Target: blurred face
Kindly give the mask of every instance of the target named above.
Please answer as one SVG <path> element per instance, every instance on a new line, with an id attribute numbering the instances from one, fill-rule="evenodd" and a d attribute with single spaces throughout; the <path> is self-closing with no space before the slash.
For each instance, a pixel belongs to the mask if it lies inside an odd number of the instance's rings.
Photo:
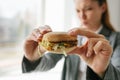
<path id="1" fill-rule="evenodd" d="M 99 28 L 101 24 L 101 17 L 103 13 L 105 10 L 105 6 L 104 5 L 100 6 L 99 5 L 97 1 L 93 0 L 75 0 L 75 5 L 77 14 L 80 20 L 82 27 L 87 28 L 93 30 Z"/>

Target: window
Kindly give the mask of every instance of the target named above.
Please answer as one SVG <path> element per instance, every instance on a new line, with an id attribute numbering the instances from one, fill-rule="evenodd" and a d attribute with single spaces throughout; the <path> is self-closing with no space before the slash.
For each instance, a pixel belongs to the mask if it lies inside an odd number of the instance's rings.
<path id="1" fill-rule="evenodd" d="M 26 37 L 31 31 L 32 29 L 41 24 L 42 24 L 42 18 L 41 20 L 42 12 L 41 14 L 42 7 L 41 3 L 42 4 L 44 0 L 0 0 L 0 76 L 3 76 L 11 74 L 21 73 L 21 63 L 23 55 L 23 45 L 22 43 Z"/>
<path id="2" fill-rule="evenodd" d="M 0 0 L 0 64 L 0 76 L 3 75 L 7 75 L 12 74 L 21 73 L 21 64 L 22 58 L 24 54 L 23 49 L 23 42 L 28 34 L 35 28 L 41 25 L 46 25 L 44 24 L 50 25 L 54 32 L 55 31 L 66 31 L 73 27 L 74 27 L 78 26 L 79 22 L 77 21 L 74 6 L 73 8 L 74 4 L 73 0 Z"/>
<path id="3" fill-rule="evenodd" d="M 47 24 L 51 26 L 54 31 L 66 31 L 73 27 L 79 26 L 78 25 L 79 23 L 76 17 L 76 15 L 74 7 L 74 1 L 72 0 L 46 0 L 45 9 L 45 23 L 43 24 Z"/>

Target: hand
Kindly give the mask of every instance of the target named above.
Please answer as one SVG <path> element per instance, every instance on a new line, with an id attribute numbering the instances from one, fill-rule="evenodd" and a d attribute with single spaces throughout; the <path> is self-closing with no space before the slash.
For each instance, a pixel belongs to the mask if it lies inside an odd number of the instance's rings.
<path id="1" fill-rule="evenodd" d="M 38 28 L 33 30 L 31 34 L 26 38 L 24 45 L 25 56 L 28 60 L 33 61 L 34 61 L 40 58 L 39 54 L 38 53 L 38 42 L 42 40 L 43 35 L 47 33 L 52 31 L 50 27 L 46 25 L 44 26 L 42 26 Z M 44 52 L 46 50 L 42 49 L 41 48 L 41 52 Z"/>
<path id="2" fill-rule="evenodd" d="M 75 29 L 71 29 L 69 32 L 69 34 L 75 36 L 80 35 L 85 36 L 89 39 L 88 40 L 83 46 L 79 46 L 74 50 L 69 53 L 75 53 L 81 56 L 79 57 L 84 60 L 90 68 L 102 78 L 109 64 L 112 53 L 112 47 L 110 45 L 109 41 L 104 38 L 105 37 L 99 34 L 96 34 L 92 32 L 87 30 L 83 30 L 79 28 L 73 28 Z"/>

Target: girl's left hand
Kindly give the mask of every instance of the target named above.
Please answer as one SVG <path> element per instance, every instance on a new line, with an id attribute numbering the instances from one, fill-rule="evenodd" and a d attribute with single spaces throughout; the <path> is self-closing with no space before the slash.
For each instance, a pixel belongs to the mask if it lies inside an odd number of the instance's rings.
<path id="1" fill-rule="evenodd" d="M 83 59 L 90 68 L 101 77 L 103 77 L 104 74 L 109 64 L 112 53 L 112 51 L 113 51 L 111 46 L 108 40 L 106 40 L 104 36 L 99 34 L 97 34 L 93 32 L 86 30 L 78 28 L 73 28 L 75 29 L 71 29 L 68 33 L 73 36 L 82 35 L 82 36 L 86 36 L 88 39 L 88 40 L 84 45 L 80 46 L 77 47 L 77 48 L 70 52 L 70 53 L 74 53 L 79 55 L 81 59 Z"/>

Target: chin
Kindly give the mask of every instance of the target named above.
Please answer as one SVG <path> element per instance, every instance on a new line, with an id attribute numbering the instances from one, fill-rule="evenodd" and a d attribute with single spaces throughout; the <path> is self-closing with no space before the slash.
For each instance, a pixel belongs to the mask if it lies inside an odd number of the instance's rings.
<path id="1" fill-rule="evenodd" d="M 82 23 L 81 28 L 90 29 L 91 29 L 91 25 L 89 24 L 83 24 Z"/>

